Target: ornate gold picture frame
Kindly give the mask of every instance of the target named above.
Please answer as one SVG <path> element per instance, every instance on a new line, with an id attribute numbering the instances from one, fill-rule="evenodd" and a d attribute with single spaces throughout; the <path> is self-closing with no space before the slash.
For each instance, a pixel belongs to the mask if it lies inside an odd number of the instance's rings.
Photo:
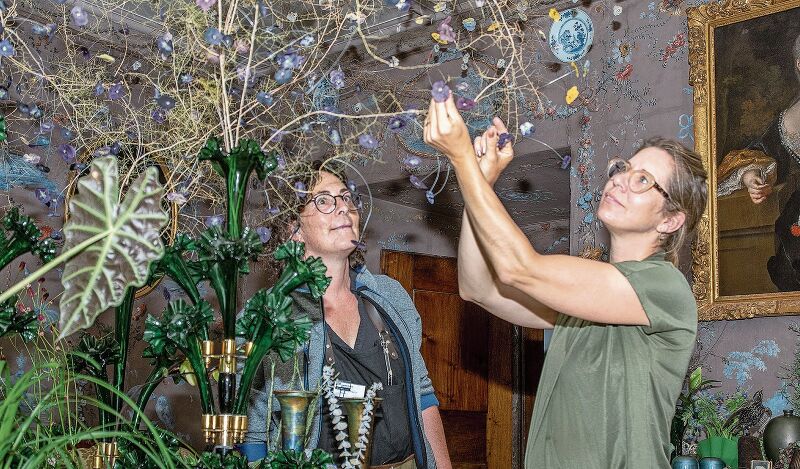
<path id="1" fill-rule="evenodd" d="M 736 319 L 800 313 L 800 0 L 726 0 L 688 9 L 690 82 L 694 89 L 694 115 L 695 149 L 702 155 L 709 174 L 709 201 L 706 212 L 698 225 L 698 234 L 693 249 L 693 290 L 698 303 L 700 320 Z"/>

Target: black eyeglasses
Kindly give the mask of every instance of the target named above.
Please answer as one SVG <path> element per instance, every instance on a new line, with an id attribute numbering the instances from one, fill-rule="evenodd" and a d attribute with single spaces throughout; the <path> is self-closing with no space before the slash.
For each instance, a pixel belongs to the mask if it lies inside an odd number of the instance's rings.
<path id="1" fill-rule="evenodd" d="M 349 211 L 357 211 L 358 209 L 356 198 L 349 192 L 347 192 L 340 195 L 334 195 L 325 193 L 319 194 L 311 198 L 306 204 L 306 205 L 313 202 L 318 211 L 324 214 L 328 214 L 333 213 L 337 205 L 336 198 L 341 198 L 343 202 Z"/>
<path id="2" fill-rule="evenodd" d="M 628 173 L 628 186 L 631 191 L 635 193 L 643 193 L 654 187 L 667 201 L 672 202 L 670 195 L 657 183 L 654 176 L 647 171 L 642 169 L 636 170 L 632 169 L 629 162 L 619 157 L 610 159 L 608 166 L 608 175 L 609 179 L 618 174 Z"/>

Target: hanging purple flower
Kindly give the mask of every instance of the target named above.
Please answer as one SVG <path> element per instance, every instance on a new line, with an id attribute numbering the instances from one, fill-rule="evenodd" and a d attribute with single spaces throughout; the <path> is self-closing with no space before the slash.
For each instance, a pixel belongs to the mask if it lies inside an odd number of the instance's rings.
<path id="1" fill-rule="evenodd" d="M 511 134 L 507 133 L 504 132 L 499 135 L 499 137 L 497 145 L 498 149 L 502 149 L 506 144 L 507 143 L 512 143 L 513 145 L 514 140 L 513 136 Z"/>
<path id="2" fill-rule="evenodd" d="M 421 163 L 422 162 L 420 157 L 413 155 L 407 155 L 402 159 L 402 164 L 407 167 L 412 168 L 418 167 Z"/>
<path id="3" fill-rule="evenodd" d="M 328 135 L 330 140 L 333 145 L 341 145 L 342 141 L 341 140 L 341 136 L 338 130 L 336 129 L 331 129 Z"/>
<path id="4" fill-rule="evenodd" d="M 11 57 L 15 55 L 15 49 L 13 45 L 9 39 L 5 39 L 0 42 L 0 56 L 7 57 Z"/>
<path id="5" fill-rule="evenodd" d="M 411 175 L 409 179 L 412 185 L 418 189 L 427 190 L 428 188 L 420 178 L 415 175 Z"/>
<path id="6" fill-rule="evenodd" d="M 89 20 L 89 16 L 81 7 L 76 5 L 71 9 L 70 14 L 73 25 L 77 27 L 83 27 L 87 25 Z"/>
<path id="7" fill-rule="evenodd" d="M 337 69 L 330 72 L 330 81 L 333 86 L 337 89 L 341 89 L 345 87 L 345 83 L 344 79 L 345 77 L 343 72 L 341 69 Z"/>
<path id="8" fill-rule="evenodd" d="M 119 141 L 115 141 L 110 145 L 109 150 L 110 154 L 115 155 L 115 156 L 120 154 L 121 149 L 121 144 Z"/>
<path id="9" fill-rule="evenodd" d="M 158 51 L 163 59 L 165 59 L 170 56 L 173 52 L 173 45 L 172 36 L 168 31 L 163 34 L 156 39 L 156 46 Z"/>
<path id="10" fill-rule="evenodd" d="M 204 33 L 204 40 L 209 44 L 213 46 L 217 46 L 221 44 L 223 38 L 222 34 L 219 29 L 212 27 L 208 27 Z"/>
<path id="11" fill-rule="evenodd" d="M 266 106 L 270 106 L 273 104 L 274 100 L 273 96 L 271 94 L 264 91 L 261 91 L 256 94 L 256 100 L 261 104 Z"/>
<path id="12" fill-rule="evenodd" d="M 233 35 L 225 34 L 223 34 L 222 39 L 222 43 L 224 47 L 230 49 L 233 45 L 234 44 L 234 40 Z"/>
<path id="13" fill-rule="evenodd" d="M 375 149 L 379 146 L 379 142 L 370 134 L 366 133 L 361 135 L 360 134 L 358 141 L 359 141 L 359 145 L 366 149 L 371 150 Z"/>
<path id="14" fill-rule="evenodd" d="M 250 46 L 249 42 L 243 39 L 236 39 L 234 43 L 234 48 L 237 53 L 241 55 L 247 55 L 250 50 Z"/>
<path id="15" fill-rule="evenodd" d="M 280 209 L 277 207 L 269 207 L 266 212 L 269 216 L 273 217 L 279 214 L 280 213 Z"/>
<path id="16" fill-rule="evenodd" d="M 216 3 L 216 0 L 196 0 L 196 3 L 198 7 L 202 10 L 207 13 Z"/>
<path id="17" fill-rule="evenodd" d="M 163 94 L 156 99 L 156 103 L 162 108 L 166 111 L 168 111 L 174 108 L 176 104 L 175 99 L 169 95 Z"/>
<path id="18" fill-rule="evenodd" d="M 293 51 L 279 55 L 277 58 L 277 62 L 279 67 L 289 69 L 295 69 L 301 66 L 305 63 L 305 57 Z"/>
<path id="19" fill-rule="evenodd" d="M 156 107 L 151 113 L 151 117 L 153 121 L 160 125 L 165 123 L 167 119 L 166 111 L 160 107 Z"/>
<path id="20" fill-rule="evenodd" d="M 36 198 L 43 204 L 47 204 L 51 199 L 49 192 L 46 188 L 37 188 L 34 192 Z"/>
<path id="21" fill-rule="evenodd" d="M 564 170 L 568 169 L 570 167 L 571 159 L 571 154 L 570 156 L 569 154 L 562 157 L 560 168 Z"/>
<path id="22" fill-rule="evenodd" d="M 438 31 L 441 40 L 451 42 L 456 42 L 456 37 L 453 29 L 450 23 L 453 17 L 449 16 L 442 21 L 438 27 Z"/>
<path id="23" fill-rule="evenodd" d="M 305 199 L 307 195 L 307 191 L 306 186 L 302 181 L 296 181 L 294 184 L 295 191 L 298 198 L 298 199 L 303 200 Z"/>
<path id="24" fill-rule="evenodd" d="M 244 82 L 245 81 L 252 81 L 251 70 L 249 67 L 245 66 L 241 66 L 237 67 L 237 77 L 240 81 Z"/>
<path id="25" fill-rule="evenodd" d="M 261 243 L 265 244 L 270 240 L 272 233 L 270 228 L 262 226 L 258 226 L 255 231 L 259 236 Z"/>
<path id="26" fill-rule="evenodd" d="M 125 91 L 122 83 L 116 83 L 109 88 L 108 93 L 108 99 L 114 100 L 123 97 Z"/>
<path id="27" fill-rule="evenodd" d="M 458 96 L 455 103 L 457 108 L 461 111 L 469 111 L 475 107 L 476 103 L 474 100 L 460 96 Z"/>
<path id="28" fill-rule="evenodd" d="M 446 101 L 450 94 L 450 89 L 445 82 L 440 80 L 433 84 L 431 90 L 431 94 L 435 102 L 441 103 Z"/>
<path id="29" fill-rule="evenodd" d="M 390 131 L 397 132 L 401 130 L 406 126 L 407 122 L 407 118 L 403 115 L 395 116 L 390 117 L 388 123 L 387 127 Z"/>
<path id="30" fill-rule="evenodd" d="M 211 227 L 215 226 L 222 225 L 224 221 L 224 216 L 222 215 L 212 215 L 214 216 L 209 216 L 205 218 L 204 222 L 207 227 Z"/>
<path id="31" fill-rule="evenodd" d="M 171 192 L 166 195 L 166 199 L 171 202 L 175 203 L 178 205 L 184 205 L 188 201 L 184 192 Z"/>
<path id="32" fill-rule="evenodd" d="M 220 54 L 213 50 L 208 50 L 206 53 L 206 58 L 209 63 L 215 64 L 219 64 L 220 60 Z"/>
<path id="33" fill-rule="evenodd" d="M 279 84 L 284 84 L 290 81 L 294 72 L 290 69 L 285 69 L 281 68 L 275 72 L 274 79 Z"/>
<path id="34" fill-rule="evenodd" d="M 77 151 L 72 145 L 68 144 L 63 144 L 59 146 L 58 151 L 59 154 L 66 164 L 71 164 L 76 161 L 76 157 Z"/>
<path id="35" fill-rule="evenodd" d="M 68 128 L 64 127 L 63 126 L 60 130 L 60 134 L 63 139 L 68 141 L 74 139 L 76 135 L 73 131 Z"/>

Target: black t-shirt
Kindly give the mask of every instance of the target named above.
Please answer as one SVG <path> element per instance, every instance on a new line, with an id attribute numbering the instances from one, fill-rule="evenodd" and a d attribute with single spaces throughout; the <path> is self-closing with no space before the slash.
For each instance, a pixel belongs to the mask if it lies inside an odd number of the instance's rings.
<path id="1" fill-rule="evenodd" d="M 413 453 L 406 395 L 405 370 L 402 359 L 390 359 L 393 385 L 388 385 L 386 360 L 378 331 L 366 312 L 362 298 L 356 293 L 358 300 L 360 323 L 357 337 L 353 349 L 330 329 L 326 324 L 326 333 L 333 351 L 335 362 L 334 366 L 339 380 L 369 387 L 376 382 L 383 382 L 383 390 L 377 392 L 377 396 L 383 399 L 376 412 L 373 425 L 371 465 L 379 465 L 400 462 Z M 340 453 L 327 406 L 323 405 L 323 425 L 318 446 L 337 457 Z"/>

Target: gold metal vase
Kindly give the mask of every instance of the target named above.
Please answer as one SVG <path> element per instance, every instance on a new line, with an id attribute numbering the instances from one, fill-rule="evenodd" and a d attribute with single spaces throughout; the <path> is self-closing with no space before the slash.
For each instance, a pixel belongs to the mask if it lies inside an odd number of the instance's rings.
<path id="1" fill-rule="evenodd" d="M 290 390 L 288 391 L 275 391 L 274 394 L 280 404 L 281 410 L 281 419 L 282 449 L 286 450 L 303 451 L 306 431 L 306 425 L 309 405 L 315 397 L 316 393 L 305 391 Z"/>
<path id="2" fill-rule="evenodd" d="M 359 429 L 361 426 L 365 403 L 365 399 L 361 398 L 352 398 L 348 399 L 341 399 L 340 404 L 344 410 L 347 421 L 348 435 L 349 442 L 351 443 L 351 453 L 356 451 L 355 445 L 358 441 L 359 437 Z M 382 399 L 375 397 L 373 401 L 372 419 L 370 423 L 369 430 L 366 435 L 367 441 L 363 462 L 360 467 L 366 469 L 370 468 L 370 462 L 372 446 L 372 436 L 376 420 L 375 418 L 377 410 L 380 406 Z"/>

